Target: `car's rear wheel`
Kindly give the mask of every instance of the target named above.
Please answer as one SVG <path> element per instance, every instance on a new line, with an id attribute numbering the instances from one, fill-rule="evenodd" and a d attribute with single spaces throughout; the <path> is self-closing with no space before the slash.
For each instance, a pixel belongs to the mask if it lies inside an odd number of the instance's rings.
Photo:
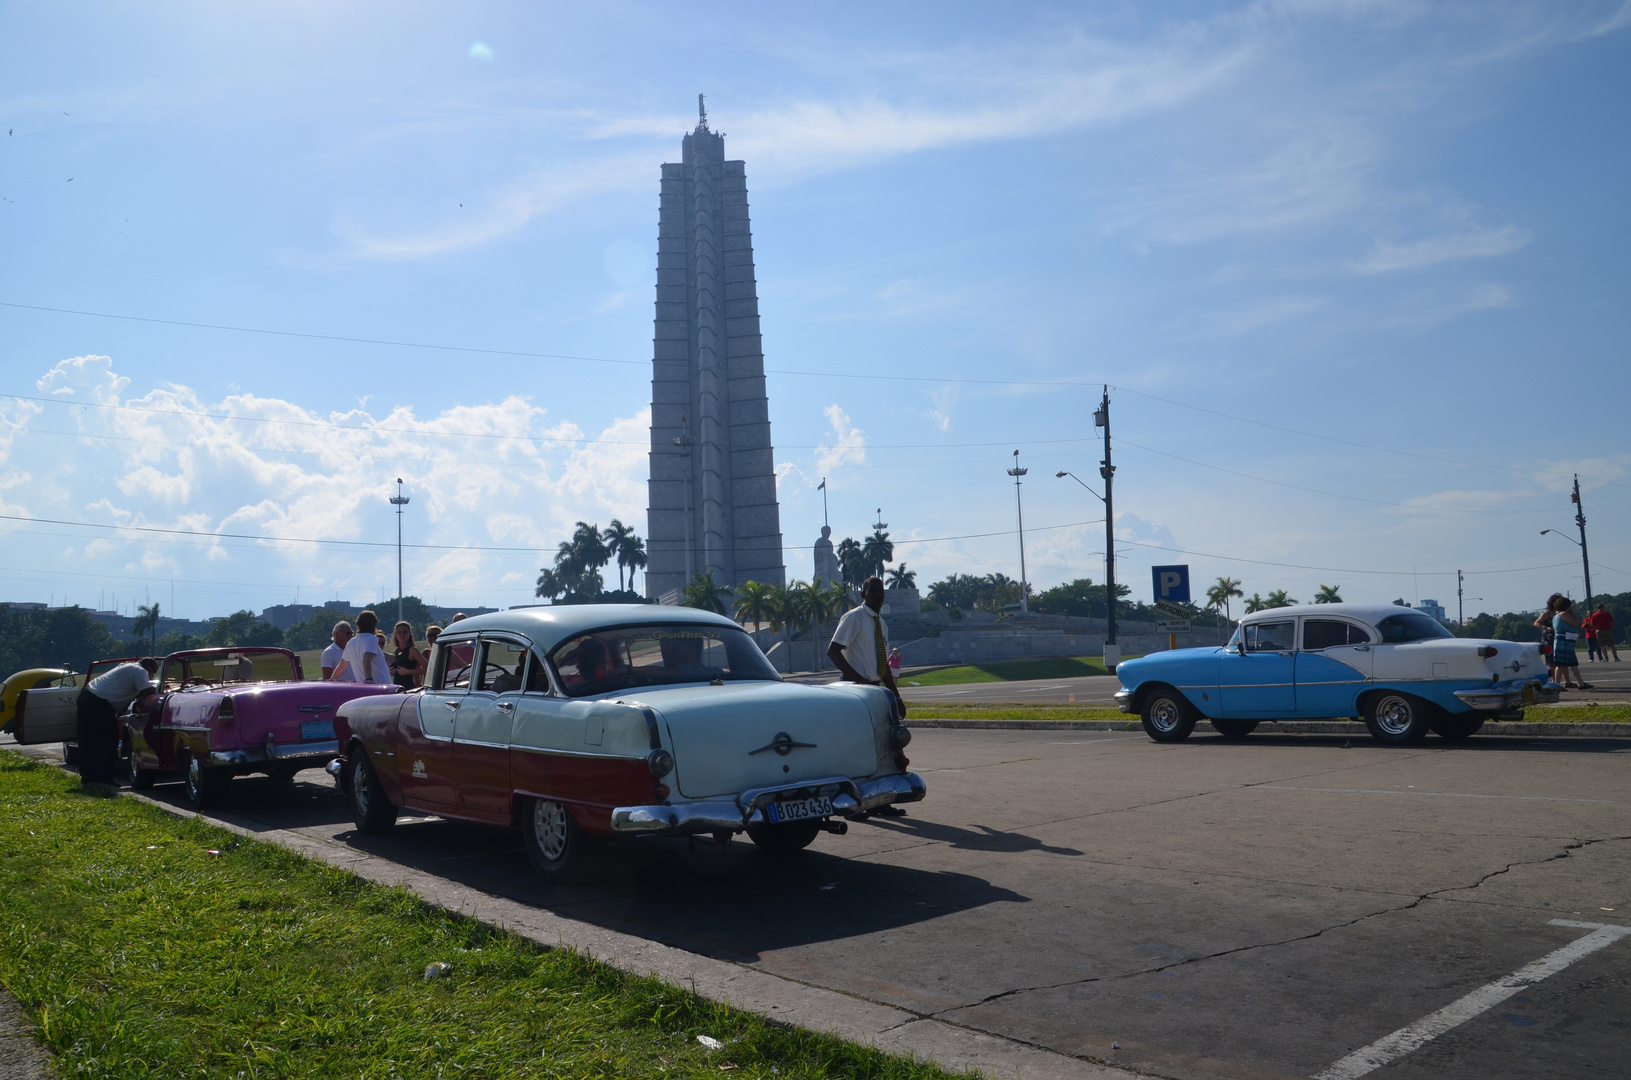
<path id="1" fill-rule="evenodd" d="M 377 835 L 388 831 L 397 821 L 398 808 L 390 802 L 364 750 L 360 747 L 353 747 L 347 769 L 350 790 L 349 794 L 355 823 L 359 831 L 366 835 Z"/>
<path id="2" fill-rule="evenodd" d="M 219 799 L 229 777 L 219 770 L 206 767 L 197 755 L 188 755 L 185 776 L 187 801 L 194 810 L 202 810 L 214 805 Z"/>
<path id="3" fill-rule="evenodd" d="M 1231 719 L 1213 719 L 1209 721 L 1214 729 L 1226 739 L 1237 740 L 1247 738 L 1258 726 L 1261 721 L 1255 720 Z"/>
<path id="4" fill-rule="evenodd" d="M 816 838 L 821 828 L 819 821 L 799 822 L 750 826 L 746 832 L 757 848 L 771 855 L 789 855 L 808 847 Z"/>
<path id="5" fill-rule="evenodd" d="M 1477 733 L 1485 723 L 1485 717 L 1474 715 L 1445 715 L 1431 721 L 1430 726 L 1433 732 L 1446 740 L 1459 741 L 1469 738 Z"/>
<path id="6" fill-rule="evenodd" d="M 1151 739 L 1158 742 L 1177 742 L 1188 738 L 1197 722 L 1198 716 L 1194 708 L 1181 693 L 1170 687 L 1159 687 L 1145 694 L 1140 711 L 1142 726 Z"/>
<path id="7" fill-rule="evenodd" d="M 589 841 L 567 806 L 553 801 L 542 799 L 529 799 L 523 807 L 521 824 L 525 849 L 536 871 L 551 884 L 567 884 L 580 876 L 588 854 Z"/>
<path id="8" fill-rule="evenodd" d="M 1385 745 L 1398 746 L 1417 744 L 1425 738 L 1435 711 L 1429 703 L 1409 695 L 1394 691 L 1384 691 L 1371 697 L 1365 708 L 1365 723 L 1374 739 Z"/>

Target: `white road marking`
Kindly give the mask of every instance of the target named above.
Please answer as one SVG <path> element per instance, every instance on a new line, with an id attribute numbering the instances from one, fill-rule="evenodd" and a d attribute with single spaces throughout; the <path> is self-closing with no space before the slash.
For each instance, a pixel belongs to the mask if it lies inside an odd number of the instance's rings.
<path id="1" fill-rule="evenodd" d="M 1440 1035 L 1477 1016 L 1529 986 L 1563 970 L 1574 962 L 1631 934 L 1631 927 L 1556 919 L 1550 925 L 1588 929 L 1592 932 L 1503 978 L 1480 988 L 1424 1018 L 1350 1054 L 1314 1076 L 1312 1080 L 1354 1080 L 1413 1051 Z"/>
<path id="2" fill-rule="evenodd" d="M 1614 800 L 1595 800 L 1552 797 L 1516 796 L 1467 793 L 1446 793 L 1410 790 L 1378 789 L 1336 789 L 1263 784 L 1259 785 L 1228 785 L 1237 788 L 1249 790 L 1271 790 L 1316 793 L 1373 794 L 1442 797 L 1521 801 L 1530 801 L 1618 805 Z"/>

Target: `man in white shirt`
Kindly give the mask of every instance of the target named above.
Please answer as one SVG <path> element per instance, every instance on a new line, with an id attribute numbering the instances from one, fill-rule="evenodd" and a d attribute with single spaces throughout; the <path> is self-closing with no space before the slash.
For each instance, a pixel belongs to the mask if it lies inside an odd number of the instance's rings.
<path id="1" fill-rule="evenodd" d="M 341 659 L 330 678 L 334 681 L 380 684 L 393 684 L 388 661 L 376 635 L 377 617 L 373 611 L 365 610 L 357 616 L 357 632 L 346 645 Z"/>
<path id="2" fill-rule="evenodd" d="M 884 583 L 879 577 L 867 578 L 862 588 L 862 605 L 848 612 L 839 620 L 827 654 L 847 681 L 871 685 L 882 685 L 890 691 L 895 700 L 897 720 L 904 720 L 906 713 L 892 670 L 887 661 L 890 650 L 887 627 L 880 614 L 885 597 Z M 902 816 L 907 812 L 893 805 L 885 805 L 872 812 L 885 816 Z"/>
<path id="3" fill-rule="evenodd" d="M 112 783 L 118 760 L 119 715 L 133 704 L 143 712 L 152 713 L 161 709 L 161 700 L 152 679 L 158 670 L 158 661 L 151 657 L 118 665 L 104 674 L 88 682 L 76 700 L 77 719 L 76 742 L 82 785 Z"/>
<path id="4" fill-rule="evenodd" d="M 332 642 L 321 654 L 320 662 L 323 680 L 331 679 L 335 668 L 339 665 L 346 646 L 354 635 L 351 624 L 347 621 L 341 620 L 335 624 L 332 630 Z"/>

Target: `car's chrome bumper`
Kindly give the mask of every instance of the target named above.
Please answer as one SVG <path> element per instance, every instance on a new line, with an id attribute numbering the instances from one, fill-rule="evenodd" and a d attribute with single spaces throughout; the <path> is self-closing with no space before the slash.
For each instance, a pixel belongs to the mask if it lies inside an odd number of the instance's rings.
<path id="1" fill-rule="evenodd" d="M 832 797 L 835 815 L 852 816 L 890 803 L 919 801 L 926 796 L 926 784 L 917 774 L 903 773 L 858 782 L 846 777 L 832 777 L 746 791 L 731 800 L 715 800 L 665 805 L 618 807 L 612 812 L 611 827 L 618 834 L 652 833 L 675 836 L 722 831 L 734 832 L 765 822 L 763 806 L 783 796 L 804 792 Z"/>
<path id="2" fill-rule="evenodd" d="M 212 767 L 252 768 L 269 764 L 289 764 L 311 759 L 310 766 L 325 765 L 340 751 L 337 740 L 276 744 L 269 741 L 267 745 L 228 751 L 211 751 L 208 758 Z"/>
<path id="3" fill-rule="evenodd" d="M 1528 705 L 1554 703 L 1559 700 L 1561 687 L 1553 682 L 1541 682 L 1537 680 L 1522 680 L 1497 683 L 1454 692 L 1455 697 L 1475 711 L 1504 712 L 1522 708 Z"/>
<path id="4" fill-rule="evenodd" d="M 1120 711 L 1125 712 L 1134 712 L 1133 706 L 1134 692 L 1124 688 L 1117 691 L 1113 697 Z"/>

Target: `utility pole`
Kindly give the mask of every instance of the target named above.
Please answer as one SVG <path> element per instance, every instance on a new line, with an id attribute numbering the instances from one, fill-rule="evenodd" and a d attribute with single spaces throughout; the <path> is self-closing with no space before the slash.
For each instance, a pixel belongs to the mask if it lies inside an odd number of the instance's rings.
<path id="1" fill-rule="evenodd" d="M 1021 579 L 1021 615 L 1028 615 L 1028 591 L 1023 539 L 1023 518 L 1021 492 L 1021 477 L 1027 475 L 1028 470 L 1019 466 L 1019 450 L 1013 451 L 1014 465 L 1006 473 L 1014 478 L 1016 489 L 1016 506 L 1018 526 Z"/>
<path id="2" fill-rule="evenodd" d="M 1464 580 L 1462 571 L 1458 568 L 1457 572 L 1458 584 L 1457 592 L 1458 604 L 1458 626 L 1464 629 L 1465 624 L 1464 620 L 1463 593 Z"/>
<path id="3" fill-rule="evenodd" d="M 1585 593 L 1584 611 L 1589 614 L 1591 609 L 1592 591 L 1586 535 L 1586 520 L 1583 511 L 1578 474 L 1575 474 L 1571 500 L 1576 506 L 1576 522 L 1579 532 L 1583 566 Z"/>
<path id="4" fill-rule="evenodd" d="M 1111 671 L 1120 663 L 1120 649 L 1117 641 L 1114 536 L 1114 518 L 1112 496 L 1113 475 L 1115 470 L 1112 461 L 1108 389 L 1105 384 L 1100 408 L 1094 414 L 1095 426 L 1104 428 L 1104 457 L 1101 463 L 1100 474 L 1104 481 L 1105 524 L 1106 528 L 1106 572 L 1107 626 L 1105 657 L 1105 668 Z"/>
<path id="5" fill-rule="evenodd" d="M 397 477 L 396 482 L 398 489 L 397 495 L 389 500 L 391 504 L 395 506 L 398 519 L 398 600 L 397 622 L 403 621 L 403 560 L 402 555 L 403 533 L 403 509 L 410 502 L 410 498 L 402 494 L 403 480 Z"/>

